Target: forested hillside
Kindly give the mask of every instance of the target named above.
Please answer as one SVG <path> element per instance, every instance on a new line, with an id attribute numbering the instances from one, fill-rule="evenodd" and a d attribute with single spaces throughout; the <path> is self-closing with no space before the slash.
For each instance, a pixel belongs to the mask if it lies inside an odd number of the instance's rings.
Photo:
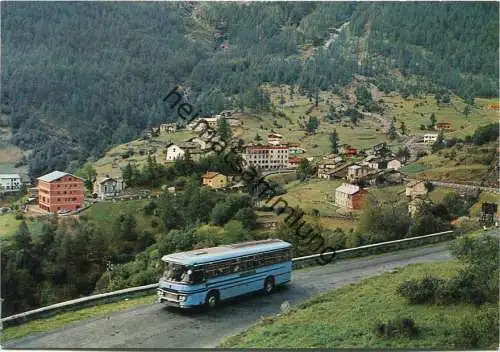
<path id="1" fill-rule="evenodd" d="M 24 149 L 33 149 L 34 153 L 28 162 L 32 178 L 55 169 L 72 169 L 91 157 L 98 157 L 111 146 L 135 138 L 147 127 L 176 119 L 175 112 L 165 107 L 162 98 L 176 85 L 181 85 L 188 93 L 185 99 L 202 108 L 204 114 L 212 114 L 229 107 L 251 109 L 257 112 L 268 107 L 269 101 L 259 87 L 264 83 L 298 85 L 306 89 L 337 89 L 350 82 L 354 73 L 369 76 L 383 91 L 400 90 L 410 95 L 425 92 L 435 93 L 447 88 L 464 97 L 498 95 L 498 3 L 321 3 L 4 3 L 2 7 L 2 113 L 10 117 L 14 144 Z M 405 83 L 404 77 L 410 75 L 421 75 L 414 85 Z M 392 68 L 398 68 L 404 78 L 392 74 Z"/>

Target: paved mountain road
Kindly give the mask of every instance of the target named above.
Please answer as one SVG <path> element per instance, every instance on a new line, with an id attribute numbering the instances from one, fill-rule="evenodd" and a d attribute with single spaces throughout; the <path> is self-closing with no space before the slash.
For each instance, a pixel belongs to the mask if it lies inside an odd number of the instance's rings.
<path id="1" fill-rule="evenodd" d="M 129 310 L 118 312 L 73 323 L 49 333 L 34 334 L 7 344 L 3 348 L 171 348 L 188 348 L 215 347 L 224 338 L 245 329 L 262 317 L 279 312 L 282 302 L 289 301 L 292 305 L 307 298 L 314 294 L 341 287 L 346 284 L 358 281 L 362 278 L 376 275 L 407 264 L 451 259 L 445 243 L 431 247 L 415 248 L 372 257 L 347 260 L 324 266 L 320 266 L 294 271 L 292 281 L 288 288 L 281 289 L 269 296 L 254 295 L 223 304 L 214 312 L 185 312 L 170 310 L 159 304 L 142 305 Z"/>

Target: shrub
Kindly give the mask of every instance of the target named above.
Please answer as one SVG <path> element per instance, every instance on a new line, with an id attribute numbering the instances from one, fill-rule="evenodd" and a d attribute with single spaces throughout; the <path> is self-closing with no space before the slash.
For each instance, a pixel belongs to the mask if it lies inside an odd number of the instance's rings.
<path id="1" fill-rule="evenodd" d="M 146 285 L 153 283 L 155 283 L 158 279 L 158 278 L 156 274 L 153 270 L 148 270 L 146 271 L 142 271 L 135 274 L 129 278 L 130 286 L 132 287 Z"/>
<path id="2" fill-rule="evenodd" d="M 479 312 L 473 316 L 475 317 L 469 317 L 460 323 L 458 337 L 455 343 L 455 348 L 477 348 L 492 349 L 497 346 L 498 340 L 499 323 L 497 306 Z"/>
<path id="3" fill-rule="evenodd" d="M 151 221 L 151 225 L 153 228 L 157 228 L 159 224 L 158 220 L 153 218 Z"/>
<path id="4" fill-rule="evenodd" d="M 451 248 L 454 256 L 467 265 L 458 271 L 457 275 L 453 278 L 446 280 L 430 277 L 424 278 L 420 283 L 418 280 L 406 281 L 398 287 L 398 293 L 402 296 L 408 298 L 410 304 L 435 303 L 448 304 L 462 302 L 476 305 L 480 305 L 486 302 L 491 302 L 496 303 L 498 299 L 499 284 L 497 262 L 498 264 L 498 250 L 499 246 L 497 240 L 488 236 L 480 236 L 475 239 L 464 237 L 455 242 Z"/>
<path id="5" fill-rule="evenodd" d="M 436 277 L 429 276 L 425 277 L 420 283 L 418 280 L 414 280 L 406 281 L 398 287 L 398 293 L 403 297 L 407 298 L 410 304 L 416 304 L 433 303 L 435 299 L 436 292 L 439 286 L 444 284 L 444 280 Z"/>
<path id="6" fill-rule="evenodd" d="M 154 210 L 157 208 L 157 204 L 153 201 L 149 201 L 144 207 L 143 210 L 146 215 L 152 215 Z"/>
<path id="7" fill-rule="evenodd" d="M 481 126 L 476 129 L 472 137 L 473 142 L 477 145 L 481 145 L 486 143 L 490 141 L 495 141 L 499 136 L 499 127 L 498 123 L 493 123 L 485 126 Z"/>
<path id="8" fill-rule="evenodd" d="M 375 334 L 379 337 L 391 338 L 398 337 L 403 337 L 410 338 L 414 337 L 418 335 L 418 329 L 413 319 L 406 317 L 396 317 L 393 321 L 389 320 L 387 324 L 381 323 L 377 323 L 375 329 Z"/>
<path id="9" fill-rule="evenodd" d="M 24 215 L 21 213 L 16 213 L 15 215 L 15 219 L 18 220 L 22 220 L 24 219 Z"/>
<path id="10" fill-rule="evenodd" d="M 456 342 L 457 345 L 463 348 L 474 348 L 478 346 L 479 340 L 475 327 L 471 321 L 465 321 L 460 324 L 458 338 Z"/>
<path id="11" fill-rule="evenodd" d="M 251 207 L 247 207 L 239 210 L 238 211 L 234 217 L 234 220 L 237 220 L 241 222 L 246 229 L 254 229 L 258 227 L 257 220 L 257 216 L 254 211 Z"/>

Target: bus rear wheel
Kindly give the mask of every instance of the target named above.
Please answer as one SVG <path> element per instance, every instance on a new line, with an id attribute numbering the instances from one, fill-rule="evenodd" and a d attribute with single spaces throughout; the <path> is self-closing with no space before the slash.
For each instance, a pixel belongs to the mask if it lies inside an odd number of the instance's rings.
<path id="1" fill-rule="evenodd" d="M 267 295 L 271 294 L 274 290 L 275 283 L 274 282 L 274 278 L 272 277 L 267 277 L 264 284 L 264 291 L 266 295 Z"/>
<path id="2" fill-rule="evenodd" d="M 209 309 L 213 309 L 216 308 L 219 302 L 219 297 L 217 292 L 213 291 L 208 294 L 206 300 L 206 305 Z"/>

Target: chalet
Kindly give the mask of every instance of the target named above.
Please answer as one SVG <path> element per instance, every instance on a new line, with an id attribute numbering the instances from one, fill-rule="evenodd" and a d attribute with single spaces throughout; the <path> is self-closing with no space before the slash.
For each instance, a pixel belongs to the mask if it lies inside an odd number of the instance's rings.
<path id="1" fill-rule="evenodd" d="M 356 185 L 348 184 L 344 184 L 335 190 L 335 204 L 344 209 L 351 210 L 358 210 L 362 208 L 367 192 Z"/>
<path id="2" fill-rule="evenodd" d="M 160 128 L 158 127 L 154 127 L 150 129 L 145 131 L 144 136 L 149 138 L 153 137 L 157 137 L 160 133 Z"/>
<path id="3" fill-rule="evenodd" d="M 171 143 L 167 145 L 166 152 L 166 162 L 173 162 L 177 159 L 181 159 L 184 156 L 185 152 L 179 145 L 172 143 Z"/>
<path id="4" fill-rule="evenodd" d="M 290 158 L 289 159 L 289 168 L 297 168 L 302 160 L 302 158 L 296 157 L 292 157 Z"/>
<path id="5" fill-rule="evenodd" d="M 332 172 L 333 174 L 334 169 L 338 166 L 338 163 L 330 162 L 324 162 L 317 165 L 317 177 L 321 179 L 332 179 L 333 177 Z"/>
<path id="6" fill-rule="evenodd" d="M 177 131 L 177 124 L 175 123 L 169 123 L 165 124 L 161 124 L 160 127 L 160 133 L 164 134 L 165 133 L 173 133 Z"/>
<path id="7" fill-rule="evenodd" d="M 406 185 L 406 189 L 405 192 L 406 196 L 413 198 L 411 199 L 418 197 L 425 196 L 428 192 L 424 181 L 415 180 L 410 182 Z"/>
<path id="8" fill-rule="evenodd" d="M 215 129 L 219 128 L 218 127 L 219 122 L 220 118 L 220 115 L 215 116 L 217 117 L 205 118 L 203 118 L 199 120 L 203 120 L 208 123 L 209 127 Z"/>
<path id="9" fill-rule="evenodd" d="M 388 147 L 386 142 L 382 142 L 382 143 L 377 144 L 372 147 L 365 152 L 369 155 L 373 155 L 378 157 L 382 157 L 390 153 L 390 151 Z"/>
<path id="10" fill-rule="evenodd" d="M 226 187 L 228 183 L 228 177 L 220 173 L 214 172 L 206 172 L 202 177 L 202 184 L 210 187 L 216 189 Z"/>
<path id="11" fill-rule="evenodd" d="M 344 161 L 343 157 L 341 156 L 337 156 L 333 155 L 333 156 L 325 158 L 325 160 L 330 160 L 335 163 L 340 163 Z"/>
<path id="12" fill-rule="evenodd" d="M 187 140 L 186 142 L 195 143 L 198 145 L 199 149 L 206 150 L 209 145 L 209 143 L 203 139 L 199 137 L 194 137 L 192 138 Z"/>
<path id="13" fill-rule="evenodd" d="M 402 164 L 400 160 L 396 159 L 391 159 L 391 160 L 387 162 L 387 169 L 398 170 L 402 167 Z"/>
<path id="14" fill-rule="evenodd" d="M 384 169 L 388 163 L 383 159 L 374 155 L 370 155 L 362 161 L 361 165 L 363 165 L 375 170 Z"/>
<path id="15" fill-rule="evenodd" d="M 394 169 L 390 169 L 386 170 L 381 174 L 382 182 L 383 183 L 391 185 L 396 184 L 401 184 L 403 181 L 403 174 L 400 172 Z"/>
<path id="16" fill-rule="evenodd" d="M 280 145 L 283 137 L 281 134 L 273 133 L 271 133 L 267 135 L 268 144 L 273 145 Z"/>
<path id="17" fill-rule="evenodd" d="M 107 197 L 115 196 L 122 192 L 125 188 L 125 184 L 124 184 L 123 180 L 109 177 L 110 176 L 106 175 L 107 176 L 99 180 L 94 183 L 94 189 L 93 194 L 101 199 L 101 200 Z"/>
<path id="18" fill-rule="evenodd" d="M 340 151 L 341 153 L 348 157 L 352 157 L 357 155 L 358 154 L 358 150 L 357 149 L 350 146 L 345 146 L 347 147 L 342 147 Z"/>
<path id="19" fill-rule="evenodd" d="M 447 122 L 441 122 L 436 124 L 436 129 L 439 130 L 450 130 L 451 128 L 451 123 Z"/>
<path id="20" fill-rule="evenodd" d="M 427 144 L 432 144 L 436 142 L 438 137 L 438 134 L 425 134 L 424 137 L 424 143 Z"/>
<path id="21" fill-rule="evenodd" d="M 202 131 L 208 128 L 210 128 L 214 130 L 217 130 L 220 118 L 220 114 L 215 117 L 211 117 L 199 118 L 193 121 L 186 125 L 186 129 L 191 130 Z"/>
<path id="22" fill-rule="evenodd" d="M 352 157 L 357 155 L 357 149 L 352 147 L 350 147 L 346 149 L 345 154 L 348 157 Z"/>
<path id="23" fill-rule="evenodd" d="M 6 193 L 19 191 L 21 187 L 21 179 L 20 175 L 16 174 L 0 174 L 0 192 Z"/>
<path id="24" fill-rule="evenodd" d="M 205 155 L 205 151 L 201 149 L 200 144 L 197 142 L 190 142 L 189 141 L 185 142 L 179 143 L 179 147 L 184 151 L 184 156 L 187 152 L 189 155 L 190 159 L 194 161 L 198 161 Z"/>
<path id="25" fill-rule="evenodd" d="M 347 172 L 346 179 L 350 182 L 355 182 L 359 181 L 363 179 L 367 176 L 368 172 L 368 167 L 367 167 L 363 165 L 352 165 L 347 168 Z"/>
<path id="26" fill-rule="evenodd" d="M 323 179 L 341 179 L 347 176 L 347 167 L 353 164 L 349 163 L 343 163 L 342 157 L 337 157 L 333 158 L 324 158 L 321 162 L 317 163 L 317 169 L 316 177 Z"/>

